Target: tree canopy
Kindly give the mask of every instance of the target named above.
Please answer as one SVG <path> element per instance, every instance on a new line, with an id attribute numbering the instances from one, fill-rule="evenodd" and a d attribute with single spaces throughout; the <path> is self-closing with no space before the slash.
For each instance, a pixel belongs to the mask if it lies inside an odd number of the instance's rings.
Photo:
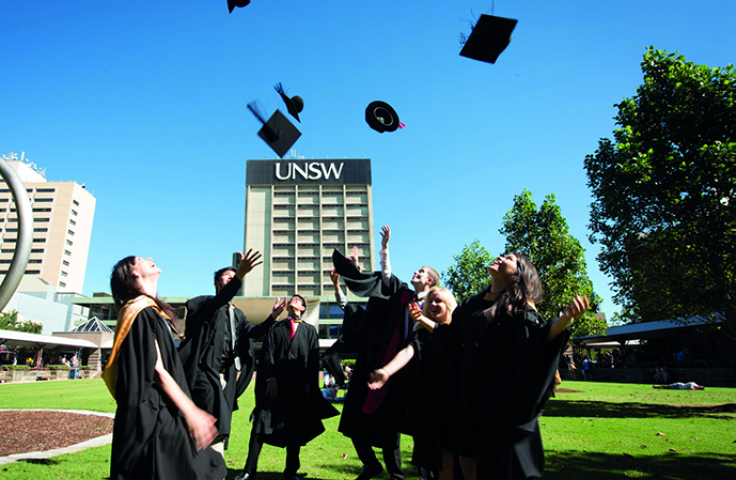
<path id="1" fill-rule="evenodd" d="M 473 295 L 481 291 L 490 281 L 490 277 L 487 272 L 486 268 L 494 258 L 484 247 L 480 245 L 480 241 L 476 239 L 469 245 L 465 245 L 460 254 L 454 256 L 454 265 L 450 266 L 446 272 L 442 274 L 442 281 L 454 294 L 457 301 L 460 302 Z"/>
<path id="2" fill-rule="evenodd" d="M 601 139 L 596 154 L 586 156 L 585 167 L 594 198 L 591 208 L 590 240 L 602 244 L 602 250 L 598 257 L 602 270 L 614 278 L 614 302 L 622 306 L 629 321 L 648 321 L 724 314 L 732 332 L 736 336 L 736 311 L 734 307 L 736 246 L 736 136 L 735 76 L 733 66 L 714 68 L 689 62 L 681 55 L 663 52 L 650 47 L 645 53 L 641 65 L 645 80 L 634 96 L 619 103 L 613 140 Z"/>
<path id="3" fill-rule="evenodd" d="M 504 216 L 503 225 L 499 232 L 506 236 L 505 251 L 522 253 L 537 267 L 544 290 L 544 301 L 536 308 L 546 318 L 557 316 L 563 312 L 576 295 L 588 295 L 591 301 L 592 308 L 573 323 L 571 329 L 576 336 L 599 335 L 605 332 L 606 324 L 604 320 L 596 317 L 596 313 L 602 300 L 594 292 L 592 283 L 587 274 L 587 266 L 584 256 L 585 251 L 578 240 L 570 234 L 566 219 L 562 215 L 560 207 L 556 204 L 554 194 L 548 195 L 538 209 L 530 192 L 524 190 L 521 194 L 514 197 L 514 205 Z"/>
<path id="4" fill-rule="evenodd" d="M 593 291 L 592 283 L 587 276 L 587 268 L 580 242 L 568 233 L 569 229 L 553 195 L 549 195 L 538 210 L 532 199 L 532 194 L 525 190 L 522 194 L 515 196 L 513 208 L 506 213 L 500 233 L 506 236 L 505 249 L 498 253 L 515 252 L 525 255 L 537 268 L 544 288 L 545 301 L 536 307 L 545 319 L 557 316 L 565 309 L 576 294 L 589 295 L 593 307 L 582 318 L 575 321 L 571 327 L 575 335 L 580 336 L 603 334 L 606 327 L 605 321 L 594 317 L 601 300 Z M 497 256 L 491 255 L 476 239 L 470 244 L 464 246 L 460 254 L 454 256 L 454 263 L 442 277 L 443 281 L 454 294 L 459 302 L 479 292 L 489 284 L 490 276 L 485 269 Z"/>

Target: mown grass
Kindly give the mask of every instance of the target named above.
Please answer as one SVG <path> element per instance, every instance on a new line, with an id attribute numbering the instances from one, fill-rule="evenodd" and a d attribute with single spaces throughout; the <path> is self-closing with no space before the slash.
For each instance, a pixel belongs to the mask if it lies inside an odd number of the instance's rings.
<path id="1" fill-rule="evenodd" d="M 709 388 L 704 391 L 660 391 L 647 385 L 565 382 L 562 387 L 572 392 L 561 392 L 551 400 L 541 421 L 547 457 L 547 480 L 603 480 L 629 478 L 700 480 L 736 479 L 736 389 Z M 113 412 L 115 405 L 101 380 L 0 385 L 0 408 L 49 408 L 90 410 Z M 109 476 L 110 445 L 41 461 L 0 465 L 0 479 L 37 480 L 101 479 Z M 349 440 L 337 432 L 338 417 L 325 421 L 327 431 L 302 450 L 302 470 L 310 479 L 351 480 L 358 475 L 361 467 Z M 239 473 L 245 460 L 250 429 L 248 418 L 254 403 L 252 388 L 241 397 L 241 409 L 234 414 L 232 438 L 226 456 L 230 479 Z M 281 449 L 265 446 L 260 459 L 258 480 L 282 480 L 285 452 Z M 416 470 L 408 462 L 412 446 L 411 437 L 403 437 L 402 446 L 408 477 L 416 477 Z M 387 479 L 385 472 L 380 478 Z"/>

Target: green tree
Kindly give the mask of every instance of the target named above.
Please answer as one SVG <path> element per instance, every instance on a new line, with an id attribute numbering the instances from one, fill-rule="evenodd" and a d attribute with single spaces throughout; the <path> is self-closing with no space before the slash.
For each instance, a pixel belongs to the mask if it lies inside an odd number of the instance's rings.
<path id="1" fill-rule="evenodd" d="M 528 258 L 538 270 L 544 289 L 544 301 L 536 308 L 546 318 L 557 316 L 564 311 L 576 294 L 587 295 L 591 300 L 592 308 L 573 323 L 571 328 L 576 336 L 599 335 L 605 333 L 606 323 L 595 315 L 601 300 L 594 292 L 592 283 L 587 274 L 587 266 L 584 256 L 585 251 L 578 240 L 569 233 L 569 228 L 553 194 L 548 195 L 538 210 L 532 199 L 532 194 L 525 190 L 514 198 L 514 205 L 504 216 L 503 225 L 499 232 L 506 237 L 506 252 L 519 252 Z"/>
<path id="2" fill-rule="evenodd" d="M 633 98 L 626 98 L 619 104 L 613 141 L 601 138 L 596 154 L 586 156 L 585 167 L 594 198 L 591 208 L 591 241 L 603 245 L 598 257 L 602 270 L 614 277 L 614 302 L 622 306 L 628 321 L 647 321 L 704 316 L 712 319 L 724 314 L 732 334 L 736 337 L 736 311 L 733 295 L 736 290 L 736 146 L 734 132 L 736 125 L 736 78 L 733 67 L 713 68 L 688 62 L 683 56 L 659 51 L 651 47 L 644 54 L 642 65 L 644 81 Z"/>
<path id="3" fill-rule="evenodd" d="M 41 322 L 37 322 L 30 320 L 18 320 L 18 311 L 14 310 L 9 313 L 0 312 L 0 330 L 9 330 L 30 333 L 40 334 L 42 330 L 43 326 Z"/>
<path id="4" fill-rule="evenodd" d="M 494 258 L 480 243 L 477 238 L 469 245 L 465 245 L 461 253 L 453 257 L 455 262 L 454 266 L 450 266 L 446 272 L 442 274 L 442 281 L 454 294 L 458 302 L 459 302 L 477 293 L 485 287 L 491 279 L 487 273 L 486 268 Z"/>

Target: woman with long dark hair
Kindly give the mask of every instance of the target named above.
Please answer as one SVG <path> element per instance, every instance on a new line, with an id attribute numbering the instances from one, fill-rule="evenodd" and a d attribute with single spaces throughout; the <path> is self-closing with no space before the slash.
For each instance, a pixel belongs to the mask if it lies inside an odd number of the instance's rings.
<path id="1" fill-rule="evenodd" d="M 208 446 L 217 434 L 214 417 L 198 408 L 191 400 L 182 367 L 173 341 L 176 330 L 174 309 L 157 297 L 157 283 L 161 271 L 152 260 L 133 256 L 125 258 L 116 264 L 111 275 L 111 288 L 115 304 L 119 311 L 113 347 L 103 377 L 117 403 L 113 434 L 110 480 L 129 479 L 223 479 L 227 473 L 223 458 Z"/>
<path id="2" fill-rule="evenodd" d="M 456 413 L 455 450 L 466 480 L 483 479 L 516 479 L 541 477 L 544 470 L 544 455 L 537 418 L 554 388 L 554 375 L 561 352 L 569 336 L 566 326 L 588 308 L 588 298 L 577 296 L 562 316 L 547 322 L 537 313 L 536 307 L 543 299 L 543 290 L 536 267 L 519 253 L 509 253 L 498 258 L 486 269 L 491 277 L 491 285 L 478 294 L 462 302 L 453 314 L 452 331 L 456 371 L 458 380 Z"/>

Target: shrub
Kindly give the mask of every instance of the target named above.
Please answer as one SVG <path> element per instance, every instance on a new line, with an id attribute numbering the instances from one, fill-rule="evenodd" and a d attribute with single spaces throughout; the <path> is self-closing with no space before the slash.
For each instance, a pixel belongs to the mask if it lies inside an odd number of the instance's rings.
<path id="1" fill-rule="evenodd" d="M 65 365 L 48 365 L 47 369 L 48 368 L 50 370 L 69 370 L 69 366 Z"/>
<path id="2" fill-rule="evenodd" d="M 3 364 L 2 369 L 6 371 L 13 371 L 30 370 L 31 367 L 26 365 L 4 365 Z"/>

